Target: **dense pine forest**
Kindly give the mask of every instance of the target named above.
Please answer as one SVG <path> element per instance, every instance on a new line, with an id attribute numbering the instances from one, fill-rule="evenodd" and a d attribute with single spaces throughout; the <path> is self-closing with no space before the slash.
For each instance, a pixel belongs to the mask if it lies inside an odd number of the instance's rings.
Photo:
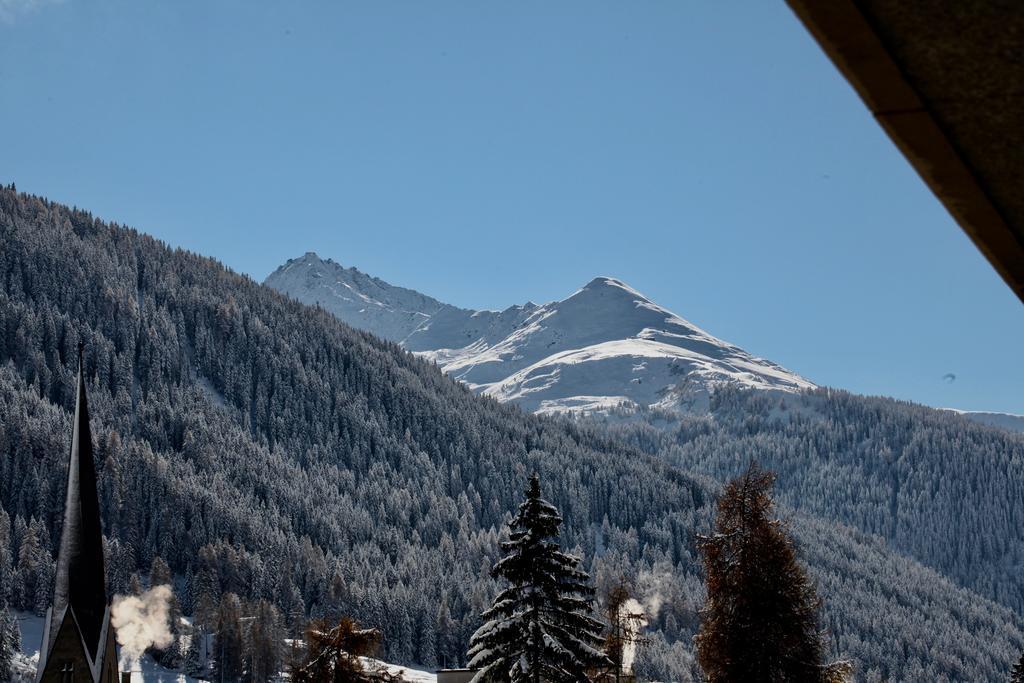
<path id="1" fill-rule="evenodd" d="M 893 547 L 959 583 L 1022 614 L 1024 606 L 1024 434 L 980 425 L 950 411 L 936 410 L 891 399 L 863 397 L 825 388 L 796 397 L 771 396 L 724 387 L 714 395 L 710 415 L 682 417 L 642 412 L 632 416 L 631 425 L 612 427 L 618 436 L 649 453 L 657 453 L 683 468 L 703 472 L 720 481 L 728 480 L 754 453 L 761 464 L 779 474 L 778 493 L 788 505 L 883 538 Z"/>
<path id="2" fill-rule="evenodd" d="M 832 654 L 853 660 L 858 680 L 1001 680 L 1023 648 L 1020 586 L 1010 578 L 1021 567 L 1020 442 L 997 430 L 963 424 L 917 432 L 908 413 L 852 397 L 829 400 L 824 418 L 832 427 L 817 433 L 724 393 L 720 410 L 738 410 L 731 423 L 699 418 L 671 431 L 632 426 L 615 430 L 535 416 L 472 394 L 428 363 L 270 290 L 212 261 L 48 200 L 17 193 L 12 187 L 0 189 L 0 590 L 20 609 L 44 611 L 59 528 L 78 342 L 83 340 L 108 556 L 108 587 L 122 593 L 161 560 L 172 570 L 181 607 L 201 624 L 224 592 L 275 604 L 294 635 L 310 617 L 348 615 L 380 630 L 386 659 L 428 667 L 465 662 L 468 643 L 499 587 L 487 572 L 500 555 L 499 541 L 531 472 L 540 473 L 547 496 L 562 513 L 561 546 L 582 556 L 599 594 L 625 574 L 660 604 L 636 664 L 640 677 L 688 681 L 698 676 L 692 648 L 705 593 L 695 537 L 710 530 L 720 481 L 741 471 L 752 457 L 776 470 L 800 552 L 823 599 Z M 991 501 L 968 511 L 960 485 L 990 495 Z"/>

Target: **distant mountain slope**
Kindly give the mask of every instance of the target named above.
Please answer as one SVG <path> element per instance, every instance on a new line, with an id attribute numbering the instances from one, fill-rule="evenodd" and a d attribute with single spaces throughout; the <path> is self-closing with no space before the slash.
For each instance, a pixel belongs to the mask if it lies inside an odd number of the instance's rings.
<path id="1" fill-rule="evenodd" d="M 783 399 L 725 387 L 715 394 L 709 416 L 676 416 L 668 422 L 654 412 L 635 414 L 629 422 L 609 420 L 608 431 L 644 450 L 722 481 L 751 457 L 778 474 L 777 495 L 793 507 L 885 539 L 887 543 L 967 587 L 1024 614 L 1024 435 L 976 423 L 954 413 L 884 398 L 857 396 L 844 391 L 820 389 Z"/>
<path id="2" fill-rule="evenodd" d="M 390 285 L 311 253 L 286 263 L 268 277 L 264 283 L 305 303 L 318 304 L 349 324 L 395 342 L 438 363 L 444 371 L 478 391 L 502 401 L 515 402 L 530 411 L 544 413 L 601 411 L 615 406 L 634 405 L 693 411 L 706 410 L 712 389 L 725 383 L 768 391 L 794 392 L 815 386 L 802 377 L 713 336 L 653 302 L 618 279 L 598 277 L 565 299 L 538 306 L 530 303 L 500 311 L 473 311 L 452 307 L 414 291 Z"/>
<path id="3" fill-rule="evenodd" d="M 493 345 L 515 330 L 537 306 L 533 304 L 512 307 L 504 311 L 475 311 L 454 307 L 410 289 L 394 286 L 353 268 L 346 268 L 329 259 L 324 260 L 312 252 L 307 252 L 303 257 L 289 260 L 266 278 L 265 284 L 308 305 L 318 305 L 353 327 L 401 344 L 407 350 L 417 352 L 445 349 L 461 349 L 476 344 Z"/>
<path id="4" fill-rule="evenodd" d="M 695 680 L 691 644 L 704 592 L 693 539 L 710 528 L 717 484 L 588 426 L 534 415 L 477 396 L 396 345 L 352 329 L 324 312 L 298 304 L 214 262 L 51 202 L 0 188 L 0 506 L 11 516 L 15 540 L 33 527 L 43 556 L 59 536 L 62 477 L 74 387 L 73 361 L 78 340 L 84 340 L 111 589 L 123 592 L 157 554 L 184 578 L 181 600 L 189 612 L 222 591 L 276 601 L 294 631 L 304 615 L 347 613 L 383 630 L 386 660 L 426 667 L 463 660 L 466 644 L 497 587 L 485 570 L 498 556 L 501 529 L 531 470 L 541 472 L 545 493 L 564 513 L 563 544 L 582 554 L 601 591 L 624 575 L 655 578 L 662 608 L 649 627 L 638 664 L 645 680 Z M 825 601 L 824 624 L 837 651 L 854 659 L 865 680 L 1001 680 L 1024 644 L 1019 616 L 905 557 L 881 539 L 783 507 Z M 929 514 L 926 504 L 910 512 Z"/>
<path id="5" fill-rule="evenodd" d="M 952 409 L 952 412 L 959 414 L 966 418 L 979 423 L 1003 428 L 1011 431 L 1024 432 L 1024 415 L 1019 415 L 1007 413 L 976 411 L 965 411 Z"/>

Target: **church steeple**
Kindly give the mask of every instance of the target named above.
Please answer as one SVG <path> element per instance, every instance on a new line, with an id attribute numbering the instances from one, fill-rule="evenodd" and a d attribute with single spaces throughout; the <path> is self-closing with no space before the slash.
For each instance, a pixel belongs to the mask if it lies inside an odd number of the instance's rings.
<path id="1" fill-rule="evenodd" d="M 72 439 L 67 472 L 64 517 L 56 566 L 53 601 L 47 617 L 37 681 L 115 681 L 117 676 L 116 657 L 106 594 L 102 532 L 84 375 L 83 347 L 79 344 L 78 380 Z"/>
<path id="2" fill-rule="evenodd" d="M 98 645 L 106 604 L 105 574 L 100 513 L 83 367 L 83 345 L 80 344 L 77 394 L 67 480 L 64 518 L 59 553 L 57 558 L 53 607 L 54 614 L 60 614 L 67 607 L 72 607 L 86 643 L 94 652 Z"/>

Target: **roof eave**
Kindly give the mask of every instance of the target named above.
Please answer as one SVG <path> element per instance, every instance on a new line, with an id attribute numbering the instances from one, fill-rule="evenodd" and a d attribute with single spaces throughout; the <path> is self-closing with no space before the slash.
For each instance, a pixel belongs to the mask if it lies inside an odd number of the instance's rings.
<path id="1" fill-rule="evenodd" d="M 787 0 L 789 5 L 834 64 L 855 89 L 881 126 L 968 236 L 1020 299 L 1024 303 L 1024 244 L 992 198 L 985 185 L 946 132 L 938 119 L 908 81 L 902 68 L 886 48 L 876 29 L 852 0 Z"/>

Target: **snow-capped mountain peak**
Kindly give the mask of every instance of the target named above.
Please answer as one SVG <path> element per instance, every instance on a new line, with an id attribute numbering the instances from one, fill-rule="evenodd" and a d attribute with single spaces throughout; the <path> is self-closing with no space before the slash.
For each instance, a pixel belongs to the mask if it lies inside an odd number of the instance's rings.
<path id="1" fill-rule="evenodd" d="M 685 410 L 704 410 L 714 389 L 725 382 L 758 390 L 793 392 L 815 386 L 799 376 L 717 338 L 661 306 L 615 277 L 597 277 L 564 299 L 541 305 L 529 303 L 497 311 L 474 311 L 450 306 L 413 290 L 401 288 L 309 253 L 286 263 L 267 278 L 266 284 L 306 303 L 318 303 L 345 322 L 402 344 L 409 350 L 434 360 L 448 373 L 482 393 L 504 401 L 513 401 L 535 412 L 567 412 L 601 410 L 616 406 L 643 405 Z"/>

